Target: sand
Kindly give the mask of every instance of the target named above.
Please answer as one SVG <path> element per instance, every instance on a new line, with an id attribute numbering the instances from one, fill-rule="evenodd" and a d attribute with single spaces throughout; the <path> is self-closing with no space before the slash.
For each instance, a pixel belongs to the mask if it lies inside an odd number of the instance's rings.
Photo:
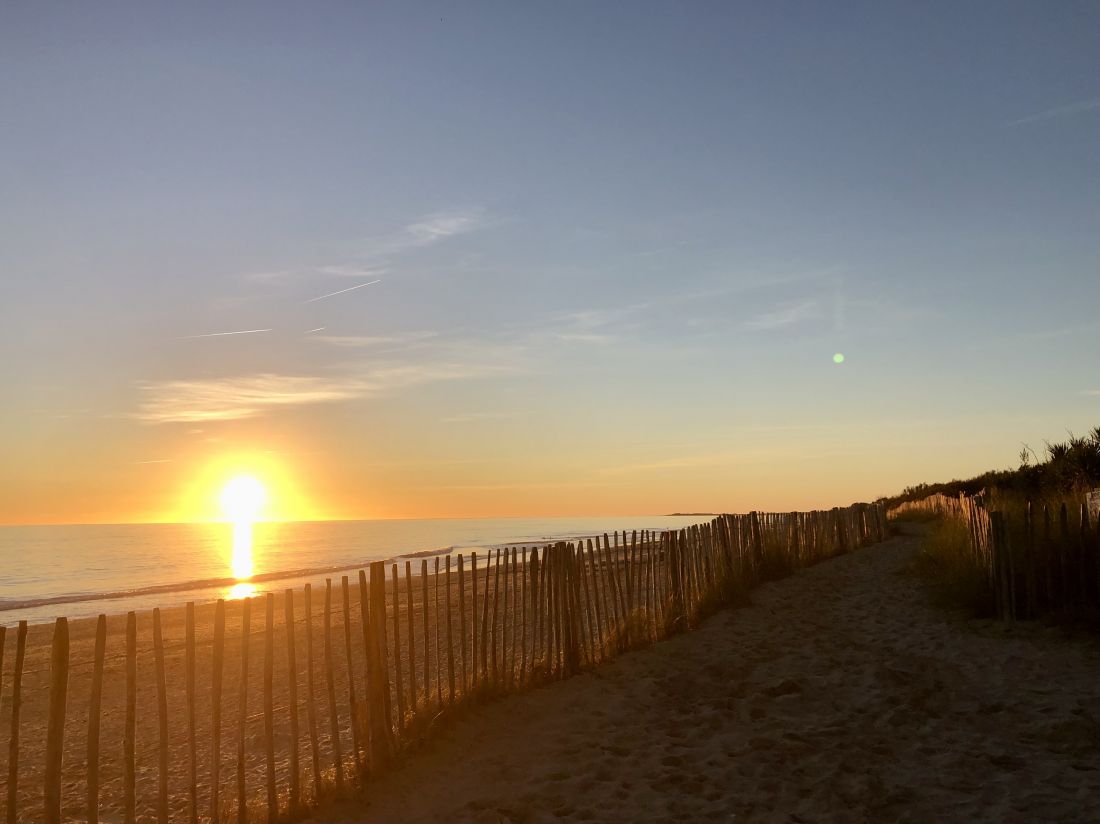
<path id="1" fill-rule="evenodd" d="M 874 822 L 908 821 L 1013 822 L 1096 820 L 1100 804 L 1100 654 L 1094 638 L 1075 638 L 1037 624 L 1005 626 L 944 612 L 907 570 L 920 539 L 908 534 L 813 567 L 753 591 L 751 607 L 720 612 L 695 631 L 629 654 L 585 675 L 470 710 L 400 767 L 369 785 L 362 798 L 320 809 L 313 822 L 643 822 L 647 821 Z"/>

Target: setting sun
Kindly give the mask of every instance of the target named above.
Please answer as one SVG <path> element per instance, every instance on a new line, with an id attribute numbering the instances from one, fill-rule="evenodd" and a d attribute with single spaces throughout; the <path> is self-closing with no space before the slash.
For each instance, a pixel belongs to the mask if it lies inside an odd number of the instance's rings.
<path id="1" fill-rule="evenodd" d="M 267 499 L 266 489 L 262 483 L 253 477 L 249 476 L 239 476 L 226 483 L 221 493 L 220 500 L 222 508 L 229 519 L 235 522 L 245 521 L 250 522 L 255 520 Z"/>

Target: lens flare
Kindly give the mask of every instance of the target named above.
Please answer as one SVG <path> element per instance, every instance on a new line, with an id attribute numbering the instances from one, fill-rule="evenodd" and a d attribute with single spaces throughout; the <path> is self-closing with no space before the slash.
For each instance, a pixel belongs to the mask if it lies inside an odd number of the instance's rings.
<path id="1" fill-rule="evenodd" d="M 845 360 L 845 356 L 841 353 L 835 353 L 833 356 L 833 362 L 837 364 L 842 364 Z"/>

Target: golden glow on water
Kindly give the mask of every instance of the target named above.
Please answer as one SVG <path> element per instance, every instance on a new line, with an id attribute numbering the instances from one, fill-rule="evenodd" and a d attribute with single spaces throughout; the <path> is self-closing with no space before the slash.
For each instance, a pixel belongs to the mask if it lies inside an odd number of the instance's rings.
<path id="1" fill-rule="evenodd" d="M 228 588 L 224 596 L 228 600 L 234 600 L 247 598 L 252 596 L 257 593 L 258 587 L 254 584 L 247 582 L 240 582 Z"/>
<path id="2" fill-rule="evenodd" d="M 253 555 L 253 525 L 251 521 L 237 521 L 233 523 L 232 538 L 231 570 L 234 577 L 240 580 L 249 579 L 254 574 Z"/>
<path id="3" fill-rule="evenodd" d="M 233 576 L 243 582 L 254 575 L 253 551 L 253 524 L 266 502 L 267 495 L 263 484 L 252 476 L 238 476 L 227 482 L 223 488 L 220 499 L 223 510 L 232 522 L 232 544 L 230 566 Z M 245 597 L 245 595 L 231 595 L 229 597 Z"/>

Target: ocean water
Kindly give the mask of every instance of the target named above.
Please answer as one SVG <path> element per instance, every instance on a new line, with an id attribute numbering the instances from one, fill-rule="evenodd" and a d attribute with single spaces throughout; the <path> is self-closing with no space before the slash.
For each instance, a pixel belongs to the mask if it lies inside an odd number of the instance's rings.
<path id="1" fill-rule="evenodd" d="M 0 625 L 12 625 L 23 619 L 36 624 L 62 616 L 76 618 L 200 602 L 295 587 L 364 568 L 371 561 L 397 559 L 417 558 L 412 567 L 419 570 L 419 557 L 503 546 L 529 546 L 623 530 L 666 530 L 706 520 L 700 516 L 637 516 L 633 517 L 567 518 L 440 519 L 259 523 L 252 525 L 250 546 L 242 546 L 239 530 L 234 550 L 234 524 L 163 524 L 0 526 Z M 234 558 L 250 560 L 253 575 L 245 585 L 234 577 Z"/>

